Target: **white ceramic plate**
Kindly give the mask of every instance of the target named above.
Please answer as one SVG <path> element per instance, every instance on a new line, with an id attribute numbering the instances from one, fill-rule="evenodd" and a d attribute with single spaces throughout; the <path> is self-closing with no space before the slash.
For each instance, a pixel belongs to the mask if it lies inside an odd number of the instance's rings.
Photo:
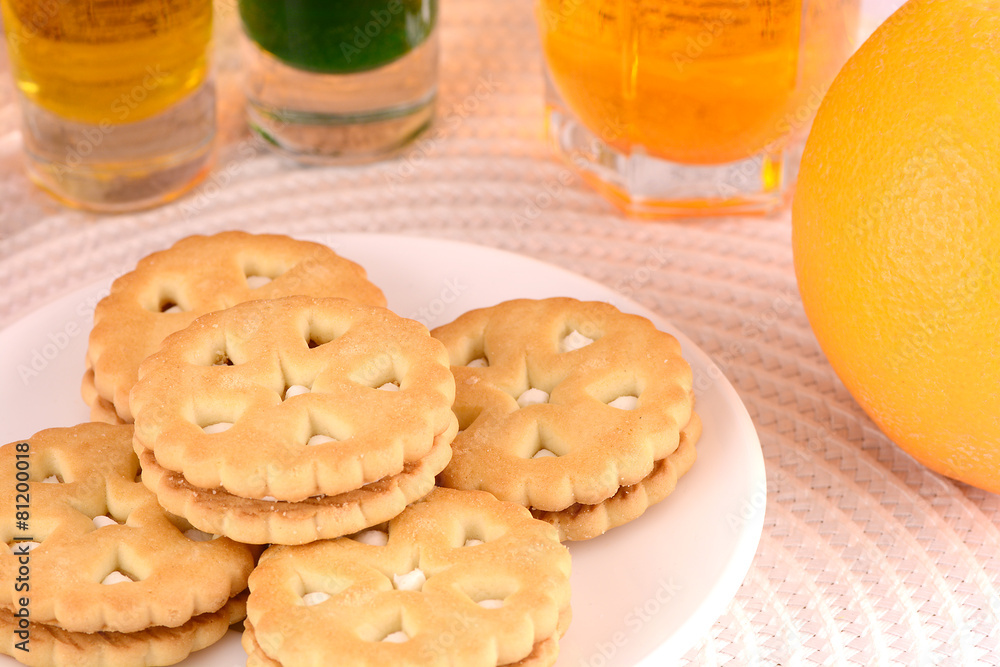
<path id="1" fill-rule="evenodd" d="M 572 592 L 573 623 L 561 644 L 559 667 L 659 667 L 676 661 L 706 632 L 734 596 L 750 566 L 762 530 L 766 489 L 764 461 L 754 426 L 735 391 L 711 359 L 669 323 L 608 288 L 577 275 L 528 258 L 484 247 L 447 241 L 396 236 L 331 234 L 313 238 L 367 267 L 371 279 L 385 291 L 391 310 L 434 327 L 446 323 L 467 310 L 518 297 L 566 296 L 611 302 L 621 309 L 641 314 L 678 338 L 694 371 L 697 410 L 705 426 L 698 446 L 698 460 L 671 496 L 631 523 L 592 541 L 570 544 L 573 559 Z M 4 417 L 0 422 L 0 442 L 13 442 L 46 427 L 71 425 L 89 419 L 79 391 L 93 306 L 107 291 L 110 281 L 103 281 L 60 298 L 0 332 L 0 368 L 4 374 L 0 394 Z M 183 666 L 235 667 L 246 663 L 237 632 L 231 632 L 222 642 L 189 658 Z M 0 665 L 14 664 L 1 655 Z"/>

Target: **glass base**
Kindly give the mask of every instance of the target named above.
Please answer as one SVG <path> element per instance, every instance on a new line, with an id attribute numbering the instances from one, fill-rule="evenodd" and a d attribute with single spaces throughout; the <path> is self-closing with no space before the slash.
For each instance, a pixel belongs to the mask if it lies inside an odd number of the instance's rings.
<path id="1" fill-rule="evenodd" d="M 433 34 L 424 44 L 389 65 L 363 73 L 334 75 L 304 71 L 286 65 L 244 36 L 244 49 L 247 65 L 246 82 L 249 124 L 258 136 L 281 153 L 305 163 L 336 164 L 357 164 L 389 157 L 411 142 L 432 123 L 434 115 L 438 53 L 436 40 Z"/>
<path id="2" fill-rule="evenodd" d="M 789 144 L 783 151 L 766 152 L 738 162 L 707 166 L 680 164 L 651 156 L 637 146 L 626 154 L 609 145 L 585 127 L 550 96 L 546 113 L 548 139 L 556 152 L 589 184 L 629 215 L 642 218 L 712 217 L 727 215 L 772 215 L 785 209 L 790 202 L 801 156 L 801 143 Z"/>
<path id="3" fill-rule="evenodd" d="M 153 207 L 176 198 L 193 187 L 206 176 L 210 167 L 215 129 L 215 91 L 212 82 L 206 82 L 196 91 L 166 111 L 136 123 L 116 124 L 111 118 L 95 124 L 72 121 L 47 111 L 22 95 L 23 135 L 28 174 L 35 183 L 69 206 L 105 213 L 119 213 Z"/>
<path id="4" fill-rule="evenodd" d="M 368 115 L 354 114 L 341 115 L 298 112 L 292 110 L 268 108 L 251 102 L 248 108 L 249 125 L 257 135 L 280 153 L 304 163 L 329 164 L 352 164 L 369 162 L 389 157 L 407 145 L 429 127 L 433 120 L 435 99 L 433 95 L 428 99 L 413 106 L 375 112 Z"/>

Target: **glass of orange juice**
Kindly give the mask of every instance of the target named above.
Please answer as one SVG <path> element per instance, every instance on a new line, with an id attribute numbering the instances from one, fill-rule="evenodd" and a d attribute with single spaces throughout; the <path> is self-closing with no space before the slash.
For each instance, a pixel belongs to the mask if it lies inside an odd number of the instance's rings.
<path id="1" fill-rule="evenodd" d="M 770 213 L 780 210 L 790 198 L 805 137 L 825 91 L 855 46 L 860 0 L 537 0 L 538 21 L 547 69 L 547 117 L 549 138 L 555 149 L 588 182 L 629 213 L 651 217 Z"/>

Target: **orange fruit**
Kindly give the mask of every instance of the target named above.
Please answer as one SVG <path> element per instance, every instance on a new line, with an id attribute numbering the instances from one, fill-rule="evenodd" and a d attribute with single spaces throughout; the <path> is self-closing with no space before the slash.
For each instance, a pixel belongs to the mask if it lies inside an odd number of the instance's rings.
<path id="1" fill-rule="evenodd" d="M 981 0 L 910 0 L 864 43 L 839 74 L 821 105 L 806 146 L 792 213 L 794 265 L 805 310 L 823 351 L 855 399 L 895 443 L 934 471 L 993 492 L 1000 492 L 1000 103 L 1000 2 Z"/>

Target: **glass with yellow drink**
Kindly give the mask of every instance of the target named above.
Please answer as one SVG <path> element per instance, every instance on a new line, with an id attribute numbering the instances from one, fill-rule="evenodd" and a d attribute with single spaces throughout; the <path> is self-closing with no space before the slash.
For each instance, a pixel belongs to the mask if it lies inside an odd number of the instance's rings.
<path id="1" fill-rule="evenodd" d="M 725 213 L 768 213 L 782 208 L 792 189 L 803 142 L 823 94 L 855 45 L 860 0 L 538 0 L 538 19 L 547 69 L 548 132 L 555 149 L 587 180 L 630 213 L 652 216 L 715 215 Z"/>
<path id="2" fill-rule="evenodd" d="M 153 205 L 173 198 L 191 186 L 207 169 L 215 127 L 215 99 L 206 56 L 212 28 L 212 0 L 0 0 L 12 69 L 23 112 L 23 136 L 29 172 L 35 181 L 68 204 L 101 211 L 122 211 Z"/>

